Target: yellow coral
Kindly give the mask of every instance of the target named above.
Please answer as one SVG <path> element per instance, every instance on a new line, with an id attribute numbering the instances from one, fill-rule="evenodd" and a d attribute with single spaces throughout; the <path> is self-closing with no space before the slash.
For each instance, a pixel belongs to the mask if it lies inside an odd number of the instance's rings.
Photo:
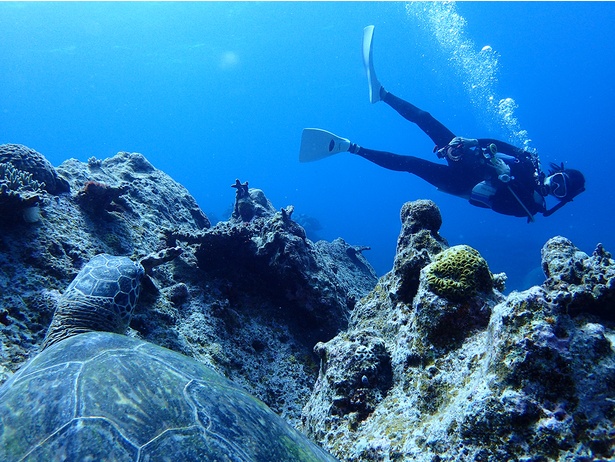
<path id="1" fill-rule="evenodd" d="M 425 267 L 426 278 L 431 291 L 452 301 L 459 301 L 475 295 L 479 292 L 487 292 L 493 288 L 493 278 L 487 264 L 478 251 L 467 245 L 457 245 L 449 248 L 436 256 L 433 262 Z"/>

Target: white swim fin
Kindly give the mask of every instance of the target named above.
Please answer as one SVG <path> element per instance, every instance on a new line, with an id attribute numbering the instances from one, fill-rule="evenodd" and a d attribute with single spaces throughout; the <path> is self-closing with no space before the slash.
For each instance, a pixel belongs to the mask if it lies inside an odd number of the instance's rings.
<path id="1" fill-rule="evenodd" d="M 380 93 L 381 85 L 376 76 L 376 75 L 373 63 L 373 48 L 372 46 L 373 42 L 374 26 L 371 25 L 364 28 L 363 35 L 363 45 L 362 50 L 364 66 L 366 71 L 369 89 L 370 102 L 373 104 L 380 101 Z"/>
<path id="2" fill-rule="evenodd" d="M 302 133 L 299 160 L 301 162 L 309 162 L 319 160 L 341 152 L 347 152 L 350 147 L 350 140 L 338 136 L 325 130 L 314 128 L 305 128 Z"/>

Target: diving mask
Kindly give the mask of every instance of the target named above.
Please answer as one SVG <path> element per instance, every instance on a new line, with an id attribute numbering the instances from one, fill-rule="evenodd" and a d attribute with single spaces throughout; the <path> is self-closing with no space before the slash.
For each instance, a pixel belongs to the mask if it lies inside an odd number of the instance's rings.
<path id="1" fill-rule="evenodd" d="M 567 197 L 567 179 L 565 173 L 559 172 L 545 178 L 544 184 L 549 188 L 549 192 L 555 197 L 561 200 Z"/>

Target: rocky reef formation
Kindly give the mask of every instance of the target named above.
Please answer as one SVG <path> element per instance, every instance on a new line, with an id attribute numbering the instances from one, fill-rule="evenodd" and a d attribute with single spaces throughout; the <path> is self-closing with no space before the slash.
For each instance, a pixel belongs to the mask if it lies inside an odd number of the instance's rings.
<path id="1" fill-rule="evenodd" d="M 121 152 L 109 159 L 80 162 L 71 158 L 55 169 L 40 154 L 20 145 L 0 145 L 0 383 L 39 350 L 61 291 L 93 255 L 102 252 L 139 259 L 173 247 L 175 259 L 148 266 L 148 279 L 127 334 L 179 351 L 208 365 L 240 384 L 343 461 L 496 461 L 615 460 L 615 260 L 600 244 L 590 256 L 562 236 L 551 238 L 542 249 L 542 269 L 547 279 L 542 285 L 504 296 L 505 274 L 493 274 L 477 250 L 464 245 L 450 247 L 439 231 L 443 220 L 435 203 L 424 200 L 406 203 L 401 210 L 402 227 L 392 270 L 378 280 L 362 253 L 367 248 L 348 244 L 342 240 L 312 242 L 293 217 L 293 206 L 276 209 L 262 191 L 236 179 L 233 215 L 213 227 L 187 190 L 150 164 L 142 154 Z"/>
<path id="2" fill-rule="evenodd" d="M 557 236 L 546 243 L 542 251 L 542 265 L 547 278 L 545 285 L 503 297 L 504 274 L 493 275 L 477 251 L 467 246 L 449 247 L 438 233 L 442 220 L 436 205 L 428 200 L 406 203 L 401 212 L 402 224 L 393 271 L 382 277 L 373 291 L 359 302 L 352 313 L 348 329 L 327 342 L 317 344 L 315 351 L 320 358 L 320 374 L 312 395 L 302 414 L 305 431 L 343 461 L 446 461 L 467 460 L 484 461 L 613 460 L 615 456 L 615 317 L 615 262 L 600 244 L 591 257 L 577 249 L 569 240 Z"/>
<path id="3" fill-rule="evenodd" d="M 60 294 L 87 261 L 97 253 L 125 255 L 137 260 L 154 252 L 177 245 L 184 252 L 174 260 L 152 269 L 150 283 L 143 293 L 127 334 L 176 350 L 209 365 L 241 385 L 295 425 L 319 372 L 312 350 L 316 342 L 329 340 L 344 327 L 355 303 L 373 288 L 378 278 L 360 252 L 365 248 L 352 246 L 341 240 L 312 243 L 292 217 L 292 206 L 277 211 L 260 190 L 245 187 L 236 196 L 235 215 L 213 227 L 188 191 L 137 153 L 122 152 L 105 160 L 91 158 L 86 164 L 70 158 L 55 169 L 40 153 L 19 145 L 0 146 L 0 172 L 10 172 L 4 177 L 2 197 L 14 198 L 0 203 L 4 207 L 0 227 L 0 382 L 4 382 L 23 362 L 38 352 Z M 37 205 L 37 220 L 26 220 L 22 209 Z"/>

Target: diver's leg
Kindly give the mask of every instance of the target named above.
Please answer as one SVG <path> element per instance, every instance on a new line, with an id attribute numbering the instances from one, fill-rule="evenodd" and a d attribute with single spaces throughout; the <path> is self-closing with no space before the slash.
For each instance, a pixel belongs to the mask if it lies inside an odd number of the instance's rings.
<path id="1" fill-rule="evenodd" d="M 454 193 L 454 184 L 451 169 L 449 166 L 428 161 L 417 157 L 400 155 L 382 151 L 378 151 L 361 147 L 355 144 L 352 144 L 349 152 L 356 154 L 380 166 L 390 170 L 408 172 L 417 176 L 443 191 Z"/>
<path id="2" fill-rule="evenodd" d="M 423 132 L 427 134 L 438 147 L 446 146 L 455 136 L 451 131 L 427 112 L 422 110 L 408 102 L 396 96 L 382 88 L 380 94 L 380 99 L 397 111 L 403 117 L 409 121 L 415 123 Z"/>

